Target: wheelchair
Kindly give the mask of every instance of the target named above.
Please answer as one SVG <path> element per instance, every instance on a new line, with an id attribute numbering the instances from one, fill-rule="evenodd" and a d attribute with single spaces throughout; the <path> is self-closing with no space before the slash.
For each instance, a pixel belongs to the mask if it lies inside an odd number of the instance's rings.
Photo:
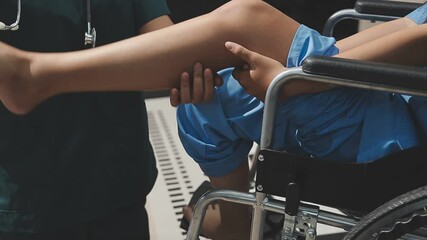
<path id="1" fill-rule="evenodd" d="M 197 240 L 207 207 L 215 201 L 222 200 L 252 206 L 251 240 L 263 239 L 266 213 L 271 212 L 281 214 L 285 217 L 280 230 L 282 240 L 314 240 L 317 236 L 317 224 L 320 223 L 346 230 L 345 240 L 395 239 L 427 239 L 427 146 L 419 146 L 399 152 L 371 162 L 363 163 L 353 163 L 338 161 L 323 161 L 271 149 L 274 131 L 273 126 L 281 87 L 287 82 L 296 79 L 301 79 L 343 86 L 368 89 L 420 96 L 427 96 L 427 69 L 326 57 L 308 57 L 302 66 L 286 70 L 275 77 L 268 88 L 265 102 L 260 149 L 256 154 L 256 170 L 255 193 L 248 193 L 217 189 L 209 191 L 200 198 L 196 204 L 186 239 Z M 331 16 L 325 27 L 324 35 L 331 35 L 335 24 L 343 19 L 365 19 L 375 21 L 388 21 L 405 15 L 420 5 L 415 3 L 364 0 L 356 2 L 355 9 L 342 10 Z M 319 209 L 322 205 L 342 210 L 346 214 L 340 214 Z"/>

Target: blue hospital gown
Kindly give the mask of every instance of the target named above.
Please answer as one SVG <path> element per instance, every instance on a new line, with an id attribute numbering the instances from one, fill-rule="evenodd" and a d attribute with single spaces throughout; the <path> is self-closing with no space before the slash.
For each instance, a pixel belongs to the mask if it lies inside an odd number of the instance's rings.
<path id="1" fill-rule="evenodd" d="M 327 160 L 365 162 L 374 160 L 394 152 L 420 144 L 420 137 L 427 136 L 427 103 L 425 98 L 409 97 L 409 104 L 402 95 L 363 89 L 345 88 L 338 88 L 319 93 L 301 95 L 289 99 L 280 105 L 278 111 L 273 142 L 274 148 Z M 232 68 L 219 71 L 224 80 L 224 84 L 216 90 L 214 100 L 208 103 L 193 105 L 189 104 L 179 106 L 177 110 L 178 128 L 180 138 L 187 152 L 208 176 L 222 176 L 234 170 L 245 161 L 254 141 L 259 143 L 263 110 L 263 102 L 247 94 L 232 76 Z M 323 36 L 302 24 L 294 36 L 286 63 L 288 67 L 299 66 L 307 56 L 320 55 L 332 56 L 338 53 L 334 38 Z M 407 16 L 419 24 L 425 23 L 427 5 L 423 6 Z"/>

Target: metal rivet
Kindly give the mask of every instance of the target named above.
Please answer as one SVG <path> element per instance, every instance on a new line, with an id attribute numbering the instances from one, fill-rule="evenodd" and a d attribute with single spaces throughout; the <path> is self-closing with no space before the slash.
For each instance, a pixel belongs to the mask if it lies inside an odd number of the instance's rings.
<path id="1" fill-rule="evenodd" d="M 316 235 L 316 230 L 312 228 L 311 228 L 307 230 L 307 235 L 310 239 L 314 239 Z"/>
<path id="2" fill-rule="evenodd" d="M 259 155 L 258 158 L 259 161 L 264 161 L 264 156 L 263 155 Z"/>
<path id="3" fill-rule="evenodd" d="M 257 185 L 257 190 L 259 191 L 263 191 L 263 186 L 261 185 Z"/>

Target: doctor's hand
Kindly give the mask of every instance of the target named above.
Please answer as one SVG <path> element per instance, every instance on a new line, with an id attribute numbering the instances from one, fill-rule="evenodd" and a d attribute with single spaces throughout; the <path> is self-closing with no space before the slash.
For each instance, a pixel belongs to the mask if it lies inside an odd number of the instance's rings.
<path id="1" fill-rule="evenodd" d="M 196 63 L 193 67 L 193 78 L 191 82 L 190 78 L 190 74 L 186 72 L 181 74 L 180 84 L 180 88 L 173 88 L 170 93 L 170 104 L 175 107 L 181 104 L 185 104 L 190 103 L 195 104 L 209 101 L 213 98 L 216 85 L 217 86 L 221 86 L 223 82 L 219 75 L 215 73 L 213 73 L 211 69 L 207 68 L 204 69 L 202 63 Z"/>
<path id="2" fill-rule="evenodd" d="M 231 53 L 245 61 L 245 64 L 242 65 L 235 68 L 233 72 L 233 77 L 238 80 L 240 84 L 245 90 L 249 94 L 257 98 L 262 101 L 264 101 L 267 89 L 270 83 L 275 76 L 286 69 L 281 63 L 273 59 L 260 54 L 249 50 L 242 46 L 236 43 L 230 42 L 226 42 L 225 45 L 226 47 Z"/>

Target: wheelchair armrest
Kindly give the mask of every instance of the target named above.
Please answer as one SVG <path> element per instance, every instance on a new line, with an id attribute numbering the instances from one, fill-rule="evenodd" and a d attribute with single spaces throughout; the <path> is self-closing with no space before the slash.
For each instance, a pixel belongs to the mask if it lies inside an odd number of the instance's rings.
<path id="1" fill-rule="evenodd" d="M 355 10 L 360 13 L 367 14 L 375 14 L 386 15 L 390 16 L 403 17 L 414 10 L 421 5 L 421 3 L 401 2 L 385 0 L 358 0 L 355 4 Z"/>
<path id="2" fill-rule="evenodd" d="M 323 30 L 322 35 L 327 36 L 333 36 L 333 30 L 336 24 L 341 21 L 345 19 L 367 20 L 374 21 L 388 21 L 400 18 L 405 16 L 414 10 L 418 7 L 422 5 L 421 3 L 399 2 L 387 0 L 358 0 L 355 4 L 354 9 L 344 9 L 333 14 L 326 22 Z"/>
<path id="3" fill-rule="evenodd" d="M 337 78 L 345 85 L 350 85 L 354 83 L 366 85 L 367 87 L 372 86 L 378 87 L 379 86 L 389 87 L 411 92 L 421 92 L 421 95 L 427 95 L 427 70 L 422 68 L 399 65 L 373 62 L 352 60 L 321 56 L 314 57 L 308 57 L 303 63 L 302 68 L 303 72 L 315 75 Z"/>

